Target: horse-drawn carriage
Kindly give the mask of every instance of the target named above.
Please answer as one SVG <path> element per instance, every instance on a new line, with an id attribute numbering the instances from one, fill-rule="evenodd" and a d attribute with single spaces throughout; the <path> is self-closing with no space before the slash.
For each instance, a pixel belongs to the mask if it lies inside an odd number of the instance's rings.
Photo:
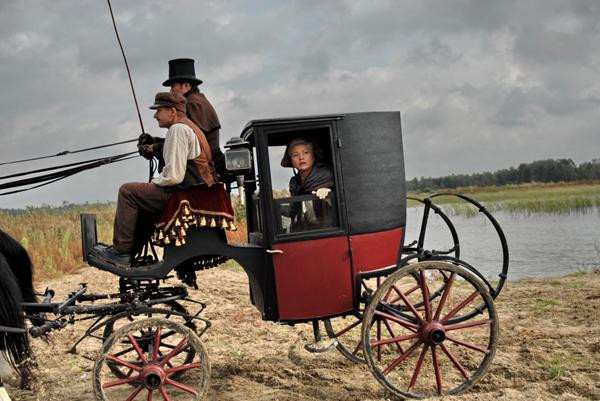
<path id="1" fill-rule="evenodd" d="M 464 392 L 483 376 L 494 356 L 498 334 L 498 317 L 493 303 L 504 285 L 508 266 L 508 252 L 504 235 L 497 222 L 482 205 L 467 197 L 458 195 L 462 200 L 474 206 L 490 222 L 499 239 L 502 253 L 494 283 L 461 258 L 458 232 L 444 211 L 433 202 L 441 193 L 422 200 L 422 221 L 417 240 L 405 245 L 407 204 L 400 116 L 399 112 L 373 112 L 250 121 L 239 137 L 228 141 L 226 156 L 228 171 L 237 176 L 237 189 L 246 214 L 248 241 L 243 244 L 229 244 L 223 230 L 234 228 L 229 213 L 199 210 L 188 200 L 177 200 L 164 224 L 139 251 L 137 268 L 123 269 L 88 253 L 96 241 L 94 215 L 82 215 L 83 252 L 90 265 L 119 275 L 120 291 L 114 294 L 88 294 L 85 284 L 60 303 L 52 302 L 52 292 L 47 290 L 42 303 L 23 303 L 26 317 L 38 319 L 27 331 L 34 336 L 60 328 L 82 314 L 94 319 L 82 338 L 94 337 L 104 341 L 94 366 L 94 389 L 99 400 L 131 400 L 138 398 L 201 399 L 207 390 L 210 372 L 208 357 L 200 339 L 211 323 L 200 315 L 205 305 L 193 300 L 185 287 L 163 287 L 160 282 L 174 271 L 189 284 L 194 283 L 196 272 L 233 258 L 248 274 L 250 299 L 265 320 L 289 324 L 311 323 L 316 341 L 305 348 L 309 351 L 321 352 L 336 348 L 346 357 L 364 365 L 385 388 L 398 397 L 418 398 Z M 291 195 L 285 188 L 291 172 L 279 164 L 288 142 L 297 137 L 310 138 L 321 149 L 320 161 L 333 169 L 334 185 L 325 197 L 314 194 Z M 426 249 L 427 221 L 433 213 L 441 218 L 453 242 L 445 249 Z M 294 225 L 288 211 L 293 209 L 310 216 L 320 224 Z M 151 243 L 163 245 L 163 257 L 158 256 Z"/>

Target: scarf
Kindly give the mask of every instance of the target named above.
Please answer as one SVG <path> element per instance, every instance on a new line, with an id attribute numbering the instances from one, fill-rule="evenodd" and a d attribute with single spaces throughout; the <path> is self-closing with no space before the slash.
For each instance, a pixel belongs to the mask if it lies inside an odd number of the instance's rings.
<path id="1" fill-rule="evenodd" d="M 323 164 L 316 164 L 302 184 L 299 173 L 294 175 L 290 180 L 289 186 L 289 190 L 292 196 L 295 196 L 305 194 L 310 194 L 311 192 L 320 188 L 334 187 L 334 181 L 332 172 L 330 168 Z"/>

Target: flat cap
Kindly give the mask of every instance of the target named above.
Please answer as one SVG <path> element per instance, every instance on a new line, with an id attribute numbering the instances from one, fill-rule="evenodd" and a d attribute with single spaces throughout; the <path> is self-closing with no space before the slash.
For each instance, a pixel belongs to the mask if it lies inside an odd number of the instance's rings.
<path id="1" fill-rule="evenodd" d="M 182 95 L 177 93 L 173 94 L 169 92 L 160 92 L 156 94 L 154 104 L 148 108 L 153 109 L 157 109 L 162 107 L 173 108 L 182 113 L 186 114 L 186 98 Z"/>

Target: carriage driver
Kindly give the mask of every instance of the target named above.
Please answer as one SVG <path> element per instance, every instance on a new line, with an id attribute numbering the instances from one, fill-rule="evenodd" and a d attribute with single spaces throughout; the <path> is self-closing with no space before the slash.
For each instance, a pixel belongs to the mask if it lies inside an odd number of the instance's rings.
<path id="1" fill-rule="evenodd" d="M 200 185 L 212 186 L 217 181 L 209 144 L 204 134 L 199 127 L 186 117 L 186 97 L 177 93 L 161 92 L 156 94 L 154 104 L 149 108 L 156 110 L 154 116 L 160 128 L 168 128 L 165 139 L 163 153 L 165 165 L 160 174 L 148 183 L 136 182 L 123 184 L 119 189 L 116 213 L 114 223 L 113 246 L 106 247 L 102 245 L 95 246 L 92 251 L 98 257 L 123 268 L 130 268 L 134 241 L 134 236 L 138 212 L 160 213 L 167 205 L 169 192 Z"/>

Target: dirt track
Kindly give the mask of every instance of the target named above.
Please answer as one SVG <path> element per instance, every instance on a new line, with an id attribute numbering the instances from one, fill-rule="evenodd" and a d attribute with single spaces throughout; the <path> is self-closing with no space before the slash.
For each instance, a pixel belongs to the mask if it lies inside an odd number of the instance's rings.
<path id="1" fill-rule="evenodd" d="M 247 279 L 242 269 L 219 268 L 199 273 L 200 291 L 191 291 L 193 297 L 209 304 L 203 316 L 212 320 L 213 326 L 202 338 L 213 366 L 207 400 L 386 400 L 394 398 L 379 385 L 365 366 L 353 364 L 336 351 L 323 354 L 311 354 L 302 349 L 311 334 L 308 324 L 292 327 L 261 321 L 259 314 L 249 302 Z M 533 279 L 508 283 L 497 304 L 501 327 L 498 348 L 492 367 L 484 379 L 464 396 L 444 398 L 448 400 L 600 400 L 600 274 L 592 273 L 584 276 L 555 279 Z M 39 367 L 34 392 L 8 388 L 14 400 L 93 400 L 91 373 L 94 363 L 79 356 L 67 353 L 68 348 L 87 326 L 82 323 L 52 334 L 50 343 L 34 340 Z M 90 291 L 97 293 L 116 290 L 117 281 L 114 276 L 86 267 L 76 274 L 37 285 L 38 290 L 48 286 L 57 291 L 57 299 L 63 298 L 81 282 L 89 283 Z M 80 352 L 93 357 L 99 346 L 95 341 L 80 347 Z"/>

